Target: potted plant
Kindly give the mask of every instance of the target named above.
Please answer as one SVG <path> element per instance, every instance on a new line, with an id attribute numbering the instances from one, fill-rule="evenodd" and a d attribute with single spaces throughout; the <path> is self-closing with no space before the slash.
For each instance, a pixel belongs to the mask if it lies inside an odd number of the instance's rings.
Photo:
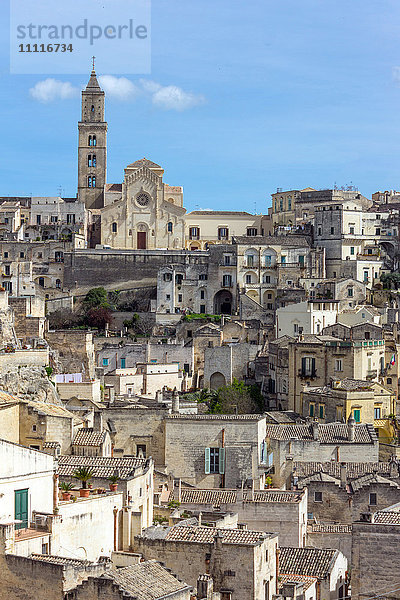
<path id="1" fill-rule="evenodd" d="M 71 490 L 72 490 L 74 486 L 72 483 L 63 481 L 60 484 L 60 488 L 62 492 L 62 500 L 67 501 L 69 501 L 71 497 Z"/>
<path id="2" fill-rule="evenodd" d="M 115 474 L 109 477 L 108 479 L 110 482 L 109 487 L 111 491 L 117 491 L 118 485 L 119 476 L 116 472 Z"/>
<path id="3" fill-rule="evenodd" d="M 90 489 L 88 487 L 88 482 L 93 476 L 93 472 L 89 468 L 85 467 L 80 467 L 74 471 L 73 477 L 81 481 L 82 482 L 82 486 L 80 490 L 80 497 L 88 498 L 90 493 Z"/>
<path id="4" fill-rule="evenodd" d="M 272 488 L 272 478 L 269 476 L 267 476 L 265 480 L 266 487 L 269 489 Z"/>

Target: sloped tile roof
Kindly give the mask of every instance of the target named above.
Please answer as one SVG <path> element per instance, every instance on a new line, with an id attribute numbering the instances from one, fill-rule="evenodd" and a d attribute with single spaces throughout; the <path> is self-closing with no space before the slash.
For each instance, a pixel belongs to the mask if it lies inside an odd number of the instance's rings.
<path id="1" fill-rule="evenodd" d="M 133 478 L 136 468 L 140 467 L 144 467 L 147 459 L 134 457 L 98 457 L 76 456 L 59 456 L 58 463 L 58 470 L 60 478 L 73 476 L 76 469 L 80 467 L 89 467 L 93 473 L 93 477 L 103 479 L 112 476 L 118 469 L 120 480 Z"/>
<path id="2" fill-rule="evenodd" d="M 322 471 L 336 478 L 340 478 L 340 467 L 341 463 L 336 461 L 318 462 L 299 462 L 295 461 L 293 464 L 293 469 L 299 478 L 306 477 Z M 380 475 L 386 476 L 390 474 L 390 462 L 362 462 L 358 463 L 352 462 L 346 462 L 347 474 L 347 479 L 350 480 L 357 478 L 368 473 L 377 473 Z"/>
<path id="3" fill-rule="evenodd" d="M 398 484 L 392 480 L 388 479 L 376 474 L 368 473 L 357 478 L 351 481 L 351 485 L 353 492 L 355 492 L 363 488 L 372 484 L 385 484 L 400 489 Z"/>
<path id="4" fill-rule="evenodd" d="M 165 541 L 176 541 L 196 543 L 213 543 L 217 532 L 222 538 L 222 543 L 228 544 L 251 545 L 257 545 L 269 536 L 268 534 L 261 532 L 237 529 L 225 529 L 196 526 L 179 526 L 179 524 L 170 529 L 165 537 Z"/>
<path id="5" fill-rule="evenodd" d="M 384 511 L 380 511 L 374 514 L 373 518 L 373 522 L 377 524 L 381 524 L 400 525 L 400 512 Z"/>
<path id="6" fill-rule="evenodd" d="M 220 505 L 218 504 L 232 504 L 241 500 L 241 493 L 239 490 L 219 489 L 182 488 L 181 493 L 181 503 Z M 254 495 L 254 500 L 251 500 L 251 492 L 248 490 L 244 490 L 244 500 L 247 502 L 266 502 L 270 503 L 279 502 L 298 502 L 302 499 L 303 492 L 299 491 L 271 490 L 255 490 Z M 177 500 L 177 493 L 174 493 L 174 499 Z"/>
<path id="7" fill-rule="evenodd" d="M 113 570 L 103 575 L 107 579 L 111 579 L 125 592 L 129 594 L 137 600 L 159 600 L 169 595 L 190 589 L 190 586 L 180 581 L 157 562 L 153 560 L 148 561 Z"/>
<path id="8" fill-rule="evenodd" d="M 36 561 L 61 565 L 76 567 L 84 567 L 93 564 L 90 560 L 80 559 L 51 555 L 47 555 L 32 553 L 30 556 L 30 558 Z"/>
<path id="9" fill-rule="evenodd" d="M 106 436 L 106 430 L 101 431 L 96 431 L 92 428 L 82 428 L 77 431 L 73 441 L 73 445 L 84 446 L 100 446 L 104 443 Z"/>
<path id="10" fill-rule="evenodd" d="M 77 418 L 76 416 L 61 405 L 53 404 L 42 401 L 28 401 L 28 406 L 32 408 L 35 412 L 49 416 L 59 417 L 64 418 L 69 418 L 74 420 L 74 422 L 82 422 L 82 419 Z"/>
<path id="11" fill-rule="evenodd" d="M 317 582 L 317 577 L 310 577 L 299 575 L 293 574 L 291 575 L 281 574 L 279 578 L 279 588 L 282 588 L 284 583 L 294 582 L 299 583 L 303 583 L 304 587 L 304 591 L 306 590 L 316 582 Z"/>
<path id="12" fill-rule="evenodd" d="M 378 441 L 372 425 L 368 424 L 355 424 L 355 441 L 351 443 L 348 439 L 348 426 L 344 423 L 330 423 L 322 424 L 319 424 L 318 440 L 322 444 L 371 444 Z M 283 441 L 293 439 L 291 438 L 307 441 L 313 441 L 312 423 L 304 424 L 286 424 L 282 425 L 274 424 L 266 424 L 266 437 Z"/>
<path id="13" fill-rule="evenodd" d="M 54 449 L 61 446 L 60 442 L 56 441 L 46 441 L 43 445 L 43 449 Z"/>
<path id="14" fill-rule="evenodd" d="M 108 183 L 110 184 L 105 184 L 105 191 L 108 192 L 122 192 L 122 184 L 120 183 Z"/>
<path id="15" fill-rule="evenodd" d="M 328 575 L 333 566 L 335 559 L 339 554 L 338 550 L 332 549 L 321 549 L 308 547 L 302 548 L 281 547 L 279 557 L 279 574 L 295 574 L 315 577 L 322 579 Z"/>
<path id="16" fill-rule="evenodd" d="M 127 166 L 127 168 L 131 168 L 133 167 L 138 169 L 139 168 L 145 166 L 149 168 L 156 168 L 160 170 L 161 166 L 152 161 L 149 160 L 145 158 L 144 158 L 136 161 L 135 161 Z"/>
<path id="17" fill-rule="evenodd" d="M 12 395 L 7 392 L 0 390 L 0 407 L 6 405 L 24 402 L 23 400 L 16 396 Z"/>

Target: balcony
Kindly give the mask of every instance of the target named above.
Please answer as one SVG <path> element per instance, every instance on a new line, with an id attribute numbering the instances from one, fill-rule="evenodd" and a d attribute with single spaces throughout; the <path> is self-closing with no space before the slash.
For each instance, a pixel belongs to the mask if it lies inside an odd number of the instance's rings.
<path id="1" fill-rule="evenodd" d="M 369 379 L 373 379 L 377 377 L 377 369 L 368 369 L 366 373 L 366 378 Z"/>
<path id="2" fill-rule="evenodd" d="M 302 369 L 298 369 L 298 376 L 302 379 L 313 379 L 317 377 L 317 370 L 309 371 L 303 371 Z"/>

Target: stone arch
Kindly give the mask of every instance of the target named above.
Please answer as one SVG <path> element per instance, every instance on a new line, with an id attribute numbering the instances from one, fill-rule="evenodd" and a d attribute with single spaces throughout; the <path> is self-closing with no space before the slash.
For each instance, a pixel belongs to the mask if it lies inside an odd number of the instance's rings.
<path id="1" fill-rule="evenodd" d="M 259 295 L 257 290 L 247 290 L 246 293 L 246 295 L 257 302 L 259 302 Z"/>
<path id="2" fill-rule="evenodd" d="M 214 314 L 232 314 L 233 302 L 233 296 L 229 290 L 220 290 L 215 294 L 214 299 Z"/>
<path id="3" fill-rule="evenodd" d="M 222 373 L 217 371 L 212 374 L 210 378 L 210 389 L 216 390 L 217 389 L 226 385 L 226 381 L 225 377 Z"/>
<path id="4" fill-rule="evenodd" d="M 248 284 L 253 284 L 257 283 L 257 276 L 256 272 L 252 271 L 247 271 L 243 276 L 243 281 L 245 285 Z M 247 279 L 249 275 L 251 279 L 249 283 L 247 280 Z"/>
<path id="5" fill-rule="evenodd" d="M 267 304 L 270 303 L 274 303 L 275 299 L 274 291 L 271 289 L 267 289 L 269 290 L 265 290 L 263 294 L 263 305 L 265 308 Z M 271 298 L 267 297 L 271 294 Z"/>

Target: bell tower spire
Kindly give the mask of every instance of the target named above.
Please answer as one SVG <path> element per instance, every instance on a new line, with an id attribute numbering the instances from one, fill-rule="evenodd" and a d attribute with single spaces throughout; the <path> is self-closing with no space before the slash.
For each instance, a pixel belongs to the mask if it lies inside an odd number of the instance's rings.
<path id="1" fill-rule="evenodd" d="M 101 208 L 104 204 L 104 188 L 106 181 L 107 135 L 107 123 L 105 119 L 105 94 L 99 85 L 94 67 L 95 57 L 92 57 L 92 70 L 86 87 L 82 92 L 82 111 L 81 120 L 78 124 L 79 137 L 78 148 L 78 197 L 85 204 L 86 208 Z"/>

